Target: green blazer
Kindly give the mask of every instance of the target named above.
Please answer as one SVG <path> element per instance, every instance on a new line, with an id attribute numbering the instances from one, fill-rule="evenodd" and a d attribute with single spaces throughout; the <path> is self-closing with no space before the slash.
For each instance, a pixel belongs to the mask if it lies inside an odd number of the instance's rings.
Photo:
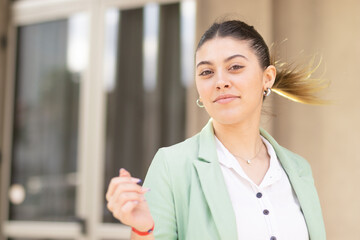
<path id="1" fill-rule="evenodd" d="M 145 187 L 152 189 L 145 195 L 155 222 L 154 234 L 156 240 L 182 239 L 187 240 L 238 240 L 235 216 L 219 163 L 217 157 L 212 121 L 210 120 L 200 133 L 178 144 L 168 147 L 159 149 L 154 158 L 149 169 L 144 183 Z M 325 240 L 326 236 L 321 209 L 310 166 L 306 160 L 282 147 L 265 131 L 261 129 L 260 133 L 272 144 L 297 196 L 304 215 L 311 240 Z"/>

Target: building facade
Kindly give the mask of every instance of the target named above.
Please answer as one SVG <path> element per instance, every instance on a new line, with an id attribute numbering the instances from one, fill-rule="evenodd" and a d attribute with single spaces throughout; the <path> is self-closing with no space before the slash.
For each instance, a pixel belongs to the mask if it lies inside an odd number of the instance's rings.
<path id="1" fill-rule="evenodd" d="M 329 106 L 308 106 L 294 103 L 273 95 L 265 103 L 262 124 L 282 145 L 303 156 L 310 162 L 322 205 L 328 239 L 357 239 L 360 207 L 360 194 L 354 186 L 360 179 L 360 160 L 356 151 L 359 141 L 357 137 L 360 115 L 357 98 L 359 86 L 357 67 L 360 54 L 360 32 L 356 30 L 360 22 L 358 11 L 360 3 L 356 1 L 314 0 L 310 1 L 260 0 L 255 1 L 233 0 L 220 1 L 212 0 L 46 0 L 0 0 L 0 149 L 1 153 L 0 172 L 0 239 L 129 239 L 130 229 L 115 220 L 107 210 L 104 196 L 110 179 L 118 174 L 119 167 L 125 167 L 136 176 L 143 178 L 154 154 L 158 148 L 176 143 L 198 132 L 210 117 L 195 104 L 197 96 L 194 80 L 194 48 L 202 33 L 217 19 L 236 18 L 255 26 L 268 43 L 277 59 L 289 62 L 295 61 L 301 63 L 314 57 L 322 62 L 315 76 L 330 80 L 331 85 L 324 93 L 324 98 L 333 101 Z"/>

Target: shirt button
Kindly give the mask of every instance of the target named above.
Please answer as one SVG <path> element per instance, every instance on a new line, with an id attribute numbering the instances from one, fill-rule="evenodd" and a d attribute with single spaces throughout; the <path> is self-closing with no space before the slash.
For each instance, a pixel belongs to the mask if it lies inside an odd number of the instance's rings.
<path id="1" fill-rule="evenodd" d="M 264 211 L 263 209 L 263 214 L 266 215 L 270 214 L 269 213 L 269 210 L 265 209 Z"/>
<path id="2" fill-rule="evenodd" d="M 261 198 L 262 197 L 262 193 L 260 192 L 259 191 L 256 195 L 257 198 Z"/>
<path id="3" fill-rule="evenodd" d="M 278 239 L 274 236 L 273 236 L 269 239 L 272 240 L 276 240 Z"/>

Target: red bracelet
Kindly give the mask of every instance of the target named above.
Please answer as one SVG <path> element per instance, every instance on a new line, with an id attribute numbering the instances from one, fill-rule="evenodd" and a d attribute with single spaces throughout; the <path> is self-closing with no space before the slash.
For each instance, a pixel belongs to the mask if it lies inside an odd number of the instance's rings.
<path id="1" fill-rule="evenodd" d="M 148 235 L 153 232 L 154 228 L 154 224 L 153 224 L 152 228 L 145 232 L 143 232 L 139 231 L 132 227 L 132 231 L 141 236 L 145 236 Z"/>

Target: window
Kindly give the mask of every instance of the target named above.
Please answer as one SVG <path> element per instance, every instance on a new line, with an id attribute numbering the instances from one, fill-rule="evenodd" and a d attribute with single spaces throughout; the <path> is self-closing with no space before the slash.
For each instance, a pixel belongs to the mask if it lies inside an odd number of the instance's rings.
<path id="1" fill-rule="evenodd" d="M 67 63 L 68 55 L 67 47 L 73 43 L 68 40 L 72 38 L 69 25 L 74 24 L 74 21 L 66 19 L 18 27 L 18 47 L 15 102 L 14 103 L 13 153 L 10 192 L 10 220 L 33 220 L 62 221 L 71 219 L 75 217 L 76 176 L 77 172 L 78 131 L 79 79 L 79 72 L 71 72 Z M 23 194 L 23 199 L 18 197 Z"/>
<path id="2" fill-rule="evenodd" d="M 64 0 L 54 1 L 21 0 L 13 3 L 11 43 L 16 42 L 11 48 L 13 63 L 8 66 L 14 77 L 7 79 L 5 104 L 7 109 L 4 118 L 6 130 L 4 134 L 4 166 L 1 173 L 1 200 L 6 211 L 1 212 L 0 227 L 6 239 L 124 239 L 128 239 L 130 229 L 120 224 L 106 208 L 105 194 L 110 178 L 117 176 L 120 167 L 127 168 L 133 175 L 143 179 L 154 155 L 158 148 L 176 143 L 185 138 L 187 113 L 186 109 L 187 89 L 193 79 L 193 53 L 195 16 L 195 1 L 151 3 L 135 2 L 129 5 L 121 1 L 101 0 L 68 1 Z"/>
<path id="3" fill-rule="evenodd" d="M 128 169 L 133 175 L 144 179 L 148 167 L 156 151 L 159 147 L 171 145 L 184 139 L 186 114 L 185 108 L 186 94 L 186 87 L 181 83 L 180 24 L 180 3 L 160 5 L 151 4 L 143 8 L 119 11 L 118 16 L 118 37 L 115 82 L 107 85 L 107 119 L 106 142 L 106 179 L 104 188 L 106 192 L 107 185 L 112 177 L 117 176 L 120 166 Z M 105 222 L 116 221 L 106 209 L 104 218 Z"/>

